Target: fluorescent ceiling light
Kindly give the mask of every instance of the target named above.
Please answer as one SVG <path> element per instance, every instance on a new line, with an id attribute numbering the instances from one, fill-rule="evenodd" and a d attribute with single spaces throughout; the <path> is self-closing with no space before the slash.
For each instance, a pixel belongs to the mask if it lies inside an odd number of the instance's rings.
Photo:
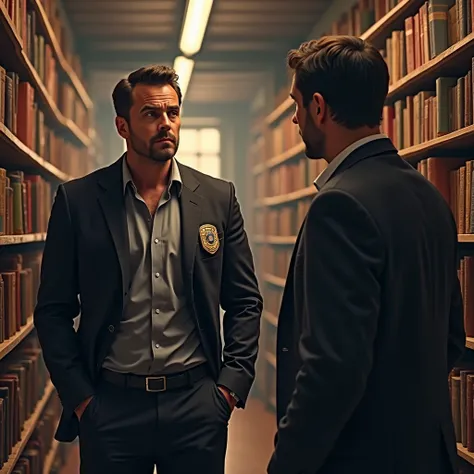
<path id="1" fill-rule="evenodd" d="M 179 56 L 175 58 L 173 67 L 179 77 L 178 82 L 184 99 L 190 80 L 193 70 L 194 65 L 194 61 L 183 56 Z"/>
<path id="2" fill-rule="evenodd" d="M 191 56 L 195 54 L 200 50 L 206 29 L 213 3 L 213 0 L 188 0 L 188 1 L 180 43 L 180 48 L 183 54 L 187 56 Z"/>

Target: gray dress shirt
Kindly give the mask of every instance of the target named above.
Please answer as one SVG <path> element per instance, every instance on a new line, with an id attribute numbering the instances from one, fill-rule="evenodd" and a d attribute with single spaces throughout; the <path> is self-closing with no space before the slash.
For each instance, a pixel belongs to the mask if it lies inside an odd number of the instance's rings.
<path id="1" fill-rule="evenodd" d="M 134 184 L 125 157 L 123 163 L 123 182 L 129 239 L 131 287 L 124 309 L 123 317 L 110 351 L 104 362 L 103 367 L 117 372 L 145 375 L 168 374 L 182 371 L 205 362 L 195 322 L 190 312 L 183 285 L 181 258 L 181 224 L 179 198 L 182 186 L 182 181 L 177 163 L 173 158 L 170 183 L 160 200 L 156 213 L 152 216 Z"/>

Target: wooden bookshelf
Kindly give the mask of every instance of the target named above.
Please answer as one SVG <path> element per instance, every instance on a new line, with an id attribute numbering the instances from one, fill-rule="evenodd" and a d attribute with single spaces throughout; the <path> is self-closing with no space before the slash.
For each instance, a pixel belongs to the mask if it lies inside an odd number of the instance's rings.
<path id="1" fill-rule="evenodd" d="M 474 349 L 474 337 L 467 337 L 466 340 L 466 347 L 470 349 Z"/>
<path id="2" fill-rule="evenodd" d="M 0 474 L 12 474 L 16 464 L 34 431 L 43 411 L 54 391 L 54 388 L 51 382 L 49 382 L 41 399 L 37 404 L 35 410 L 30 418 L 26 422 L 22 434 L 21 439 L 15 446 L 8 460 L 0 470 Z"/>
<path id="3" fill-rule="evenodd" d="M 71 120 L 64 117 L 57 107 L 23 49 L 21 40 L 6 10 L 6 5 L 2 2 L 0 4 L 0 42 L 5 48 L 0 55 L 0 60 L 3 61 L 4 66 L 19 73 L 21 78 L 28 81 L 33 85 L 43 101 L 46 105 L 45 109 L 49 116 L 62 130 L 66 132 L 82 146 L 90 146 L 90 137 L 83 131 Z M 2 53 L 7 50 L 9 53 Z"/>
<path id="4" fill-rule="evenodd" d="M 14 7 L 0 0 L 0 103 L 5 105 L 0 121 L 0 256 L 0 285 L 2 310 L 0 354 L 3 370 L 14 381 L 16 357 L 28 358 L 36 369 L 15 383 L 20 392 L 43 383 L 48 376 L 34 328 L 33 316 L 25 317 L 33 313 L 40 279 L 43 244 L 46 238 L 47 226 L 56 188 L 61 183 L 87 174 L 97 167 L 97 155 L 102 147 L 94 127 L 94 106 L 83 79 L 81 64 L 71 45 L 72 38 L 62 15 L 56 6 L 45 0 L 17 0 Z M 25 421 L 20 440 L 13 448 L 8 460 L 0 470 L 0 474 L 14 473 L 28 456 L 42 458 L 41 470 L 46 474 L 55 471 L 55 462 L 60 444 L 53 439 L 48 453 L 42 454 L 33 441 L 49 436 L 60 416 L 60 402 L 49 380 L 43 395 L 34 408 L 28 403 L 29 419 Z M 15 299 L 18 288 L 21 301 L 12 315 L 10 302 Z M 14 400 L 7 410 L 19 410 Z M 8 385 L 10 397 L 13 385 Z M 17 326 L 21 316 L 22 326 Z"/>
<path id="5" fill-rule="evenodd" d="M 261 352 L 257 364 L 257 379 L 258 393 L 268 408 L 274 407 L 276 379 L 275 370 L 276 336 L 277 319 L 290 257 L 302 222 L 308 207 L 317 192 L 313 182 L 325 166 L 316 160 L 308 160 L 305 155 L 305 146 L 291 121 L 295 102 L 289 97 L 290 83 L 278 93 L 281 103 L 276 106 L 269 104 L 269 109 L 263 113 L 259 128 L 254 127 L 248 155 L 248 167 L 252 176 L 253 211 L 250 236 L 258 275 L 264 298 L 264 310 L 261 326 Z M 398 71 L 390 76 L 398 78 L 390 84 L 385 107 L 392 107 L 397 102 L 408 104 L 407 97 L 414 97 L 424 91 L 431 92 L 437 101 L 438 77 L 466 78 L 464 85 L 474 73 L 474 31 L 469 30 L 460 35 L 442 51 L 434 55 L 432 43 L 421 43 L 420 49 L 424 47 L 422 55 L 413 70 L 409 70 L 406 50 L 399 56 L 393 38 L 404 33 L 407 18 L 417 16 L 426 3 L 422 0 L 399 0 L 394 8 L 379 18 L 362 33 L 354 33 L 348 4 L 347 24 L 343 25 L 343 17 L 327 27 L 327 32 L 334 34 L 357 34 L 362 38 L 371 42 L 383 53 L 389 64 L 386 52 L 389 44 L 397 52 L 395 56 L 406 63 L 405 73 Z M 429 115 L 429 133 L 423 131 L 423 137 L 404 146 L 398 146 L 400 155 L 423 173 L 422 166 L 429 160 L 447 157 L 460 157 L 465 165 L 474 158 L 471 147 L 474 142 L 474 110 L 469 118 L 466 105 L 465 117 L 455 124 L 449 122 L 450 129 L 441 133 L 437 122 L 439 116 Z M 472 254 L 473 235 L 469 230 L 458 230 L 459 249 L 463 256 Z M 474 466 L 474 455 L 458 444 L 459 455 Z M 466 339 L 466 348 L 474 350 L 474 334 Z M 466 89 L 464 100 L 473 95 L 471 87 L 470 92 Z M 464 219 L 457 215 L 453 208 L 456 219 Z M 472 101 L 469 109 L 474 109 Z"/>
<path id="6" fill-rule="evenodd" d="M 93 109 L 93 103 L 84 86 L 78 77 L 72 66 L 67 61 L 60 47 L 52 26 L 49 20 L 42 4 L 39 0 L 31 0 L 31 3 L 36 11 L 42 28 L 48 40 L 52 47 L 54 53 L 59 62 L 59 64 L 63 71 L 68 77 L 75 89 L 79 97 L 88 109 Z"/>
<path id="7" fill-rule="evenodd" d="M 67 181 L 73 178 L 39 156 L 19 140 L 4 124 L 0 123 L 0 152 L 2 152 L 1 164 L 5 166 L 16 166 L 36 172 L 46 177 L 61 181 Z"/>
<path id="8" fill-rule="evenodd" d="M 474 465 L 474 453 L 470 452 L 464 447 L 459 443 L 457 443 L 457 447 L 458 455 L 462 458 L 469 463 Z"/>
<path id="9" fill-rule="evenodd" d="M 34 328 L 33 315 L 28 320 L 26 325 L 25 325 L 15 334 L 13 336 L 2 343 L 0 343 L 0 359 L 2 359 L 11 352 L 32 332 Z"/>
<path id="10" fill-rule="evenodd" d="M 35 234 L 12 235 L 8 235 L 0 236 L 0 246 L 13 245 L 24 244 L 36 242 L 41 242 L 45 241 L 46 237 L 46 233 L 33 233 Z"/>

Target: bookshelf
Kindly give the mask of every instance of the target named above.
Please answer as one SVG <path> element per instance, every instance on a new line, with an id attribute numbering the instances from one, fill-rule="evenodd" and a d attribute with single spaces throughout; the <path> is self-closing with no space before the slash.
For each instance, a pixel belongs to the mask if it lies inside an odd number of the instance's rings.
<path id="1" fill-rule="evenodd" d="M 62 14 L 58 0 L 0 0 L 0 151 L 0 434 L 3 442 L 0 452 L 0 474 L 19 472 L 56 472 L 61 462 L 62 446 L 53 439 L 61 411 L 61 406 L 43 361 L 32 318 L 39 284 L 42 250 L 54 194 L 58 184 L 89 173 L 100 164 L 101 143 L 94 129 L 94 108 L 85 83 L 79 58 L 74 52 L 72 35 Z M 6 423 L 9 416 L 21 423 Z"/>
<path id="2" fill-rule="evenodd" d="M 472 184 L 474 129 L 473 79 L 474 73 L 474 14 L 471 3 L 448 0 L 444 20 L 438 20 L 436 36 L 429 18 L 429 1 L 411 0 L 380 2 L 362 0 L 348 3 L 346 12 L 324 31 L 328 34 L 346 34 L 358 36 L 373 43 L 382 53 L 391 72 L 391 81 L 383 116 L 382 128 L 400 150 L 400 154 L 438 187 L 450 204 L 457 221 L 459 246 L 462 257 L 459 273 L 465 302 L 467 336 L 466 347 L 474 351 L 474 318 L 472 303 L 474 296 L 474 269 L 473 257 L 474 231 L 474 210 Z M 275 358 L 277 318 L 289 262 L 298 231 L 316 190 L 312 182 L 327 166 L 322 160 L 307 160 L 297 129 L 291 122 L 294 102 L 288 97 L 290 83 L 277 94 L 274 104 L 268 104 L 269 111 L 259 119 L 260 126 L 251 128 L 253 136 L 248 153 L 249 167 L 253 176 L 251 192 L 254 196 L 251 239 L 265 304 L 261 333 L 261 350 L 257 364 L 257 380 L 258 394 L 269 408 L 275 408 Z M 474 467 L 474 445 L 469 447 L 460 442 L 457 447 L 460 457 Z M 459 15 L 457 7 L 461 4 L 466 10 Z"/>

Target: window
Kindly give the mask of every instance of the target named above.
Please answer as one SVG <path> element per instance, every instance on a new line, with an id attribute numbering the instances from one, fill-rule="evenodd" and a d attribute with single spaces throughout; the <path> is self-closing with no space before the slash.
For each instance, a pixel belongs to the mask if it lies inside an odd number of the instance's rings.
<path id="1" fill-rule="evenodd" d="M 221 173 L 221 166 L 220 149 L 221 147 L 219 130 L 215 128 L 204 128 L 200 129 L 192 128 L 182 128 L 180 135 L 180 143 L 177 158 L 179 162 L 215 177 L 220 177 Z"/>

